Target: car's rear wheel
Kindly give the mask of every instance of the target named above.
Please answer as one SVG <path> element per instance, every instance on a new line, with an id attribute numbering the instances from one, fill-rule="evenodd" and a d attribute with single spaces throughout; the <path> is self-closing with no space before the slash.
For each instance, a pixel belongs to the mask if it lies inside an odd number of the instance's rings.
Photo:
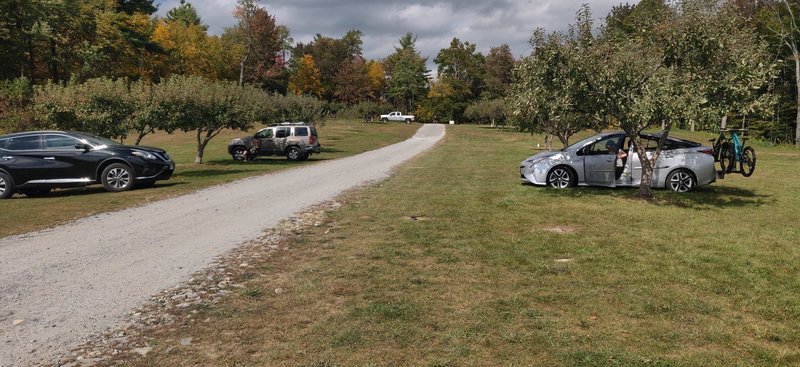
<path id="1" fill-rule="evenodd" d="M 0 172 L 0 199 L 5 199 L 10 197 L 14 195 L 15 190 L 15 186 L 13 181 L 11 177 L 5 173 Z"/>
<path id="2" fill-rule="evenodd" d="M 554 188 L 559 189 L 564 189 L 570 187 L 575 186 L 577 180 L 574 173 L 569 168 L 562 166 L 558 166 L 552 169 L 551 169 L 547 176 L 547 185 Z"/>
<path id="3" fill-rule="evenodd" d="M 410 119 L 406 118 L 405 121 L 406 124 L 408 124 L 412 121 Z"/>
<path id="4" fill-rule="evenodd" d="M 101 178 L 101 182 L 107 191 L 114 192 L 119 192 L 129 190 L 134 184 L 134 172 L 129 166 L 119 163 L 114 163 L 104 169 Z"/>
<path id="5" fill-rule="evenodd" d="M 687 170 L 683 169 L 679 169 L 670 173 L 667 179 L 667 187 L 674 192 L 681 193 L 689 192 L 695 187 L 696 183 L 695 179 L 693 174 Z"/>
<path id="6" fill-rule="evenodd" d="M 297 161 L 302 160 L 303 154 L 299 147 L 295 146 L 292 146 L 286 149 L 286 158 L 292 161 Z"/>
<path id="7" fill-rule="evenodd" d="M 387 118 L 381 118 L 381 122 L 385 123 L 389 121 L 388 120 Z"/>
<path id="8" fill-rule="evenodd" d="M 234 160 L 242 161 L 247 159 L 247 149 L 243 146 L 238 146 L 234 147 L 231 154 Z"/>

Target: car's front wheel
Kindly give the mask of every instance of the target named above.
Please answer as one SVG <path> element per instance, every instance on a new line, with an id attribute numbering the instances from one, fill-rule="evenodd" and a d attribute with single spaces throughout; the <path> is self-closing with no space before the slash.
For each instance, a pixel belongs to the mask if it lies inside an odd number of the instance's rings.
<path id="1" fill-rule="evenodd" d="M 129 166 L 119 163 L 114 163 L 104 169 L 101 178 L 101 182 L 107 191 L 114 192 L 119 192 L 129 190 L 134 184 L 134 172 Z"/>
<path id="2" fill-rule="evenodd" d="M 299 147 L 293 146 L 290 147 L 286 149 L 286 158 L 292 161 L 297 161 L 302 160 L 303 154 Z"/>
<path id="3" fill-rule="evenodd" d="M 667 187 L 674 192 L 681 193 L 685 193 L 691 191 L 695 187 L 696 183 L 695 179 L 693 174 L 687 170 L 683 169 L 678 169 L 678 170 L 671 172 L 667 178 Z"/>
<path id="4" fill-rule="evenodd" d="M 242 161 L 246 160 L 248 155 L 247 153 L 247 149 L 243 146 L 235 146 L 231 152 L 233 159 L 238 161 Z"/>
<path id="5" fill-rule="evenodd" d="M 15 186 L 13 181 L 11 177 L 5 173 L 0 172 L 0 199 L 4 199 L 9 198 L 14 194 L 15 190 Z"/>
<path id="6" fill-rule="evenodd" d="M 570 187 L 575 186 L 577 180 L 574 173 L 568 168 L 563 166 L 559 166 L 554 168 L 548 173 L 547 178 L 547 185 L 554 188 L 559 189 L 564 189 Z"/>

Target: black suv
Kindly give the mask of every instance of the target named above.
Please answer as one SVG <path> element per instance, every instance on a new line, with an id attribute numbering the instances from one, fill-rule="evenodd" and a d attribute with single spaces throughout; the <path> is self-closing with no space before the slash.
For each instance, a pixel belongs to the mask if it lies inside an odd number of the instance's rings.
<path id="1" fill-rule="evenodd" d="M 169 179 L 175 168 L 175 163 L 164 150 L 149 147 L 127 146 L 108 139 L 84 133 L 56 131 L 41 131 L 10 134 L 0 136 L 0 199 L 11 197 L 16 191 L 31 196 L 47 194 L 52 188 L 80 187 L 100 183 L 109 191 L 114 192 L 129 190 L 134 185 L 151 185 L 157 181 Z"/>
<path id="2" fill-rule="evenodd" d="M 306 160 L 312 153 L 320 153 L 321 147 L 316 128 L 312 125 L 301 122 L 286 122 L 269 126 L 260 130 L 255 135 L 231 140 L 228 145 L 228 151 L 235 160 L 252 160 L 259 156 L 284 155 L 290 160 L 295 161 Z"/>

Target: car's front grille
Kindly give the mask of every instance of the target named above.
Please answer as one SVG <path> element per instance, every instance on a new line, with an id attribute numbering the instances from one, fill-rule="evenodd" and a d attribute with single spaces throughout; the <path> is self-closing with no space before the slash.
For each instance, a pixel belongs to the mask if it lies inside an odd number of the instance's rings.
<path id="1" fill-rule="evenodd" d="M 166 162 L 168 162 L 170 161 L 170 157 L 169 156 L 166 152 L 162 153 L 158 152 L 153 152 L 153 154 L 160 158 L 162 160 Z"/>

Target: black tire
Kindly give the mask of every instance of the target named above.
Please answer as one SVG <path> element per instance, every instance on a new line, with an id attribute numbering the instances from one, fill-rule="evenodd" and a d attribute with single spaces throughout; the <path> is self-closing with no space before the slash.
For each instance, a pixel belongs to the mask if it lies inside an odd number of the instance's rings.
<path id="1" fill-rule="evenodd" d="M 131 189 L 134 185 L 135 175 L 132 168 L 124 164 L 118 163 L 114 163 L 104 169 L 101 176 L 101 182 L 106 190 L 110 192 L 119 192 Z"/>
<path id="2" fill-rule="evenodd" d="M 571 169 L 564 166 L 557 166 L 550 170 L 547 175 L 547 185 L 553 188 L 560 189 L 564 189 L 569 187 L 573 187 L 577 184 L 577 179 L 575 175 Z"/>
<path id="3" fill-rule="evenodd" d="M 4 172 L 0 172 L 0 199 L 6 199 L 11 197 L 15 192 L 15 185 L 12 178 Z"/>
<path id="4" fill-rule="evenodd" d="M 309 160 L 308 159 L 311 155 L 312 154 L 308 152 L 305 152 L 302 154 L 301 161 Z"/>
<path id="5" fill-rule="evenodd" d="M 381 118 L 381 119 L 380 121 L 384 123 L 388 122 L 388 119 L 386 118 Z"/>
<path id="6" fill-rule="evenodd" d="M 410 124 L 411 120 L 407 118 L 406 120 L 405 118 L 405 123 L 408 124 Z"/>
<path id="7" fill-rule="evenodd" d="M 679 193 L 685 193 L 691 191 L 696 185 L 696 180 L 693 174 L 689 170 L 683 169 L 679 169 L 672 172 L 667 176 L 666 185 L 671 191 Z"/>
<path id="8" fill-rule="evenodd" d="M 50 188 L 33 188 L 29 189 L 21 190 L 22 193 L 28 197 L 32 197 L 32 198 L 45 196 L 50 193 L 52 189 Z"/>
<path id="9" fill-rule="evenodd" d="M 302 160 L 303 154 L 303 153 L 299 147 L 295 146 L 291 146 L 287 148 L 285 153 L 288 160 L 293 161 L 298 161 Z"/>
<path id="10" fill-rule="evenodd" d="M 728 142 L 721 144 L 720 151 L 719 162 L 721 171 L 728 173 L 732 172 L 734 168 L 736 163 L 734 150 Z"/>
<path id="11" fill-rule="evenodd" d="M 754 149 L 748 146 L 743 149 L 741 167 L 741 171 L 742 175 L 746 177 L 750 177 L 753 173 L 755 169 L 756 163 L 756 155 Z"/>
<path id="12" fill-rule="evenodd" d="M 243 146 L 236 146 L 232 149 L 231 154 L 234 160 L 241 161 L 245 161 L 248 157 L 248 153 L 247 149 Z"/>

